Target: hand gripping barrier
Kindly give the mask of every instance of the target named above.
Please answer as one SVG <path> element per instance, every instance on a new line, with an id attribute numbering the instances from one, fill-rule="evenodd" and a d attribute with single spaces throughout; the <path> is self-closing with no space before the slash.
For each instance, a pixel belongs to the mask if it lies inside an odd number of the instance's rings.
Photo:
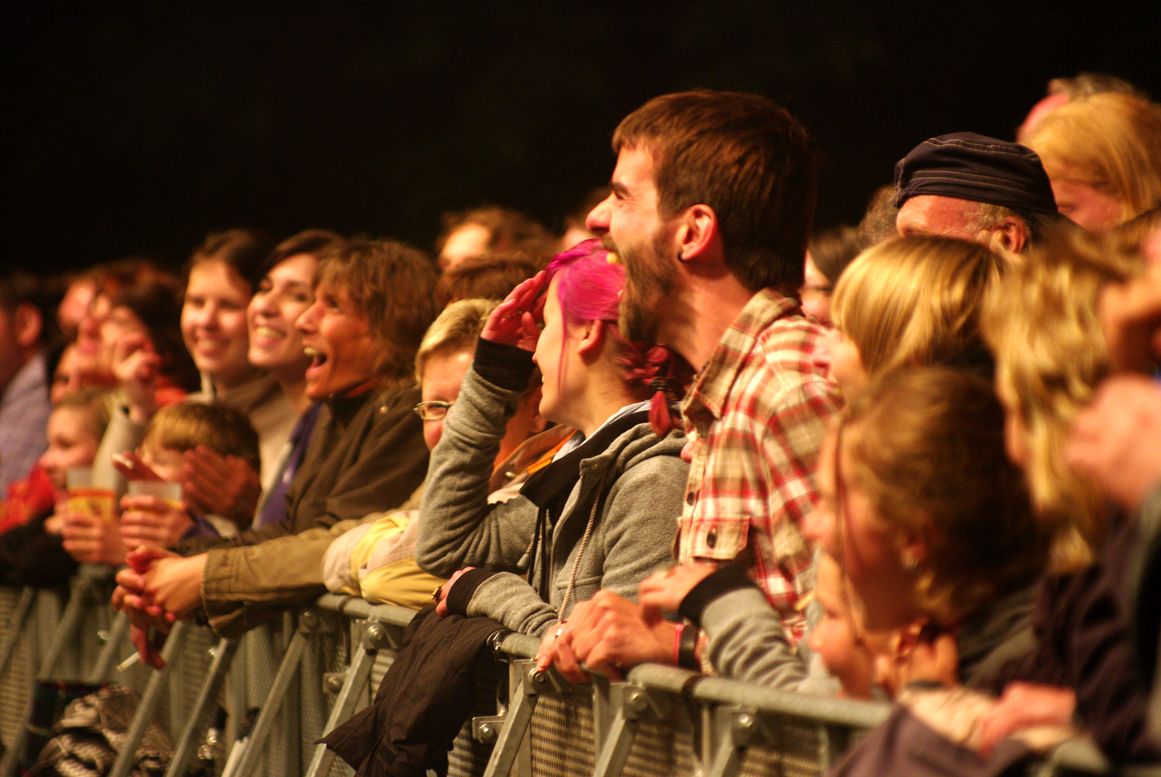
<path id="1" fill-rule="evenodd" d="M 174 754 L 167 776 L 184 776 L 197 753 L 224 777 L 301 774 L 318 777 L 352 772 L 315 740 L 370 701 L 414 612 L 331 594 L 237 640 L 220 639 L 192 624 L 177 624 L 165 645 L 166 670 L 116 672 L 115 663 L 129 653 L 126 620 L 108 617 L 108 570 L 85 570 L 74 580 L 62 613 L 57 592 L 0 589 L 0 692 L 0 740 L 5 748 L 0 777 L 15 774 L 15 755 L 23 741 L 33 678 L 81 677 L 130 685 L 143 694 L 126 743 L 110 773 L 114 777 L 129 774 L 131 756 L 149 721 L 160 720 L 173 738 Z M 657 665 L 636 666 L 620 683 L 593 676 L 591 683 L 574 686 L 552 672 L 539 672 L 532 660 L 540 641 L 511 633 L 483 659 L 495 663 L 503 675 L 479 688 L 479 715 L 466 725 L 449 758 L 452 775 L 595 775 L 599 777 L 671 775 L 818 775 L 835 763 L 852 740 L 887 717 L 888 706 L 776 691 Z M 1085 741 L 1072 741 L 1059 748 L 1032 773 L 1039 776 L 1112 774 L 1104 758 Z M 217 736 L 217 760 L 206 734 L 219 706 L 227 711 L 226 726 Z M 257 711 L 248 730 L 241 723 L 253 709 Z"/>

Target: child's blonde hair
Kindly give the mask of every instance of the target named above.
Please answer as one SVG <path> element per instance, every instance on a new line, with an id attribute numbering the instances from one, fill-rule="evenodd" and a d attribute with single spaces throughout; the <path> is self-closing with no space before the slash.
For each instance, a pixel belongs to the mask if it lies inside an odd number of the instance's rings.
<path id="1" fill-rule="evenodd" d="M 258 436 L 248 418 L 238 411 L 220 404 L 207 404 L 192 402 L 183 402 L 164 407 L 152 417 L 141 445 L 184 452 L 201 444 L 221 455 L 234 455 L 246 461 L 259 473 L 261 466 Z"/>
<path id="2" fill-rule="evenodd" d="M 110 418 L 114 399 L 113 392 L 103 389 L 89 388 L 72 392 L 61 398 L 53 407 L 54 412 L 59 409 L 75 409 L 83 411 L 86 430 L 98 440 L 102 438 Z"/>

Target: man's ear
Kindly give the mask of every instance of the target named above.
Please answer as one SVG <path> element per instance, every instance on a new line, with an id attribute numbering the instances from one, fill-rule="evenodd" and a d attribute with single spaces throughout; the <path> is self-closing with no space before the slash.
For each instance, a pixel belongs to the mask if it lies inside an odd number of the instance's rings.
<path id="1" fill-rule="evenodd" d="M 43 320 L 41 312 L 34 305 L 26 303 L 17 306 L 13 314 L 13 327 L 17 343 L 23 348 L 35 348 L 41 339 L 43 328 Z"/>
<path id="2" fill-rule="evenodd" d="M 720 251 L 711 250 L 720 245 L 719 226 L 715 212 L 712 207 L 704 204 L 696 204 L 686 208 L 680 218 L 680 222 L 677 228 L 677 242 L 678 260 L 685 262 L 697 260 L 712 254 L 720 254 Z"/>
<path id="3" fill-rule="evenodd" d="M 1029 229 L 1024 220 L 1016 216 L 1006 216 L 1000 225 L 992 230 L 993 239 L 998 241 L 1000 247 L 1011 253 L 1019 254 L 1028 246 L 1030 239 Z"/>

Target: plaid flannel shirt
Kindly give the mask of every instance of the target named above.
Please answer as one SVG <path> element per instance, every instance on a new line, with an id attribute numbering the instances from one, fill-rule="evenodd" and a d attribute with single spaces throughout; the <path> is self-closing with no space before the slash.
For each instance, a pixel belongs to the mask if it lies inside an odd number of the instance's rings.
<path id="1" fill-rule="evenodd" d="M 811 355 L 824 334 L 822 328 L 797 314 L 797 304 L 769 289 L 754 295 L 725 334 L 682 404 L 693 458 L 686 488 L 685 508 L 679 523 L 677 557 L 680 563 L 693 560 L 743 563 L 795 637 L 800 637 L 806 621 L 796 607 L 800 597 L 813 589 L 811 550 L 799 527 L 818 499 L 813 472 L 830 418 L 841 406 L 834 388 L 811 362 Z"/>

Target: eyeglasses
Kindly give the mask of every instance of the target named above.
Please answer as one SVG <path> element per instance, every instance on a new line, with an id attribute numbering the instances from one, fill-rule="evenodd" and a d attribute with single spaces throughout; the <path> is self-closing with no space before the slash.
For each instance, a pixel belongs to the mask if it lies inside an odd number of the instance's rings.
<path id="1" fill-rule="evenodd" d="M 446 416 L 448 409 L 455 403 L 445 401 L 434 400 L 420 402 L 414 406 L 413 411 L 424 421 L 431 421 L 442 420 Z"/>

